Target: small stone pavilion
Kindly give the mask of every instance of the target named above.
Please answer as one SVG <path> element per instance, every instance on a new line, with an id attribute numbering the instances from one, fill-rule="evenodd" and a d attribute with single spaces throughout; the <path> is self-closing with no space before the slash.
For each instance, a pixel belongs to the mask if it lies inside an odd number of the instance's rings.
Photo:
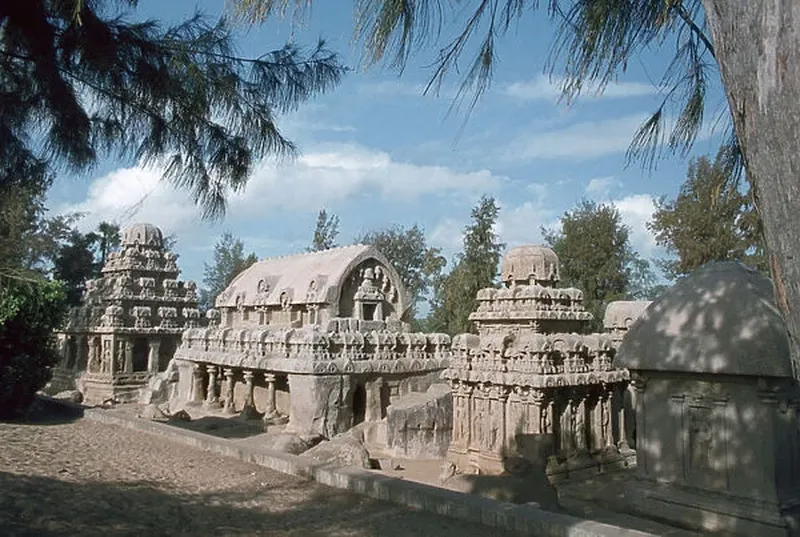
<path id="1" fill-rule="evenodd" d="M 729 535 L 770 537 L 797 535 L 800 510 L 800 395 L 792 365 L 785 322 L 775 304 L 771 280 L 739 263 L 712 263 L 692 273 L 656 300 L 631 327 L 619 350 L 617 363 L 630 369 L 637 396 L 637 475 L 628 495 L 635 511 L 699 531 L 714 531 Z"/>
<path id="2" fill-rule="evenodd" d="M 609 335 L 584 333 L 591 314 L 584 310 L 582 291 L 572 288 L 558 288 L 560 260 L 552 250 L 542 246 L 526 245 L 511 249 L 503 259 L 501 269 L 503 289 L 485 288 L 477 294 L 478 308 L 470 315 L 479 335 L 463 334 L 453 338 L 451 363 L 444 376 L 450 380 L 453 397 L 453 432 L 448 458 L 463 473 L 497 474 L 503 472 L 506 458 L 521 457 L 539 463 L 549 456 L 548 473 L 563 475 L 589 468 L 596 473 L 598 464 L 620 464 L 633 455 L 625 443 L 623 401 L 629 373 L 613 367 L 615 348 Z"/>
<path id="3" fill-rule="evenodd" d="M 322 251 L 262 260 L 244 271 L 216 298 L 216 308 L 207 312 L 212 326 L 187 330 L 176 354 L 178 381 L 170 407 L 193 404 L 253 415 L 263 414 L 266 420 L 289 419 L 287 430 L 298 434 L 330 437 L 360 423 L 382 421 L 390 403 L 398 397 L 413 392 L 423 392 L 436 381 L 447 363 L 450 339 L 444 334 L 409 333 L 406 321 L 410 303 L 401 280 L 386 258 L 372 246 L 356 245 Z"/>
<path id="4" fill-rule="evenodd" d="M 59 336 L 63 359 L 54 372 L 53 389 L 69 389 L 77 385 L 87 403 L 98 403 L 110 398 L 123 402 L 135 401 L 141 388 L 158 372 L 165 369 L 180 342 L 181 333 L 186 329 L 198 325 L 201 316 L 197 306 L 195 282 L 180 281 L 176 254 L 165 250 L 161 229 L 149 224 L 136 224 L 123 231 L 120 251 L 110 253 L 99 278 L 87 282 L 81 306 L 72 309 L 65 328 Z"/>
<path id="5" fill-rule="evenodd" d="M 617 344 L 621 343 L 631 326 L 642 314 L 653 301 L 615 301 L 608 304 L 605 311 L 603 321 L 604 329 Z"/>

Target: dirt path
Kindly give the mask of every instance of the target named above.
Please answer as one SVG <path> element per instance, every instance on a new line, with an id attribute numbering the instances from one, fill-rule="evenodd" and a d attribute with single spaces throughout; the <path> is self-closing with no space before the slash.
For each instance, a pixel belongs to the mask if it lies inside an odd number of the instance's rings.
<path id="1" fill-rule="evenodd" d="M 272 471 L 268 469 L 182 446 L 150 435 L 82 419 L 29 423 L 0 423 L 0 536 L 80 535 L 85 536 L 224 535 L 315 536 L 338 537 L 351 536 L 396 536 L 479 537 L 508 535 L 497 530 L 406 509 Z"/>

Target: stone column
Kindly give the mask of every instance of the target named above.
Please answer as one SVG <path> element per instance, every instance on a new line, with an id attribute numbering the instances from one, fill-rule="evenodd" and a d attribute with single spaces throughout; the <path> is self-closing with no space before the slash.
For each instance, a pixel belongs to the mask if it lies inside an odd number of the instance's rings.
<path id="1" fill-rule="evenodd" d="M 193 366 L 193 374 L 192 395 L 190 404 L 195 405 L 201 405 L 204 399 L 203 386 L 204 375 L 202 364 L 195 363 Z"/>
<path id="2" fill-rule="evenodd" d="M 148 365 L 148 372 L 154 374 L 158 372 L 159 364 L 159 357 L 160 345 L 161 341 L 158 339 L 151 339 L 149 342 Z"/>
<path id="3" fill-rule="evenodd" d="M 235 413 L 234 396 L 234 370 L 231 368 L 225 368 L 224 371 L 225 378 L 224 391 L 224 411 L 229 414 Z"/>
<path id="4" fill-rule="evenodd" d="M 586 452 L 587 448 L 586 439 L 587 439 L 586 410 L 586 393 L 581 390 L 576 389 L 573 393 L 574 414 L 573 425 L 573 431 L 574 445 L 577 452 Z"/>
<path id="5" fill-rule="evenodd" d="M 264 414 L 264 418 L 267 419 L 277 416 L 277 413 L 275 397 L 275 388 L 276 376 L 271 373 L 264 373 L 264 379 L 266 383 L 267 389 L 266 405 Z"/>
<path id="6" fill-rule="evenodd" d="M 133 365 L 132 361 L 133 353 L 132 342 L 127 339 L 123 339 L 120 343 L 123 349 L 124 361 L 124 373 L 129 374 L 133 372 Z"/>
<path id="7" fill-rule="evenodd" d="M 244 405 L 254 407 L 254 372 L 251 370 L 245 370 L 243 375 L 246 385 L 246 391 Z"/>
<path id="8" fill-rule="evenodd" d="M 72 364 L 72 367 L 76 372 L 79 368 L 79 364 L 87 363 L 88 356 L 86 352 L 88 348 L 88 340 L 87 336 L 83 335 L 77 338 L 76 345 L 76 354 L 75 359 Z"/>
<path id="9" fill-rule="evenodd" d="M 208 408 L 215 409 L 220 407 L 219 401 L 216 390 L 217 376 L 217 366 L 212 364 L 206 364 L 206 371 L 208 375 L 208 385 L 206 393 L 205 406 Z"/>
<path id="10" fill-rule="evenodd" d="M 647 475 L 648 458 L 647 453 L 645 423 L 644 417 L 645 409 L 644 393 L 647 382 L 647 378 L 640 375 L 632 375 L 631 384 L 634 390 L 635 400 L 635 419 L 636 427 L 635 431 L 636 439 L 636 443 L 635 447 L 637 454 L 637 474 L 641 476 Z"/>

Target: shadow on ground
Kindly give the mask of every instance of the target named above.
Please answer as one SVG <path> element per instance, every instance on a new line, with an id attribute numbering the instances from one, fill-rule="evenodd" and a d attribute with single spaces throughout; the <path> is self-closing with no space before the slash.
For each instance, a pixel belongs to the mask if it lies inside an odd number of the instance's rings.
<path id="1" fill-rule="evenodd" d="M 247 438 L 265 433 L 261 420 L 248 420 L 237 417 L 232 417 L 228 418 L 213 416 L 205 416 L 189 421 L 169 421 L 168 424 L 174 426 L 185 429 L 199 432 L 222 438 Z"/>
<path id="2" fill-rule="evenodd" d="M 84 409 L 81 405 L 65 403 L 48 397 L 38 396 L 31 405 L 22 415 L 15 419 L 11 420 L 0 420 L 0 423 L 11 423 L 37 425 L 59 425 L 73 422 L 83 417 L 84 413 Z"/>
<path id="3" fill-rule="evenodd" d="M 284 510 L 271 511 L 264 499 L 272 495 L 294 495 L 291 489 L 308 486 L 303 483 L 272 486 L 261 491 L 243 490 L 191 495 L 161 490 L 149 482 L 123 483 L 106 482 L 79 483 L 0 472 L 0 533 L 9 537 L 79 535 L 86 536 L 227 535 L 323 536 L 337 537 L 352 536 L 465 535 L 466 524 L 423 513 L 397 512 L 391 505 L 333 491 L 317 493 L 308 500 Z M 476 535 L 506 535 L 491 528 L 483 528 Z M 260 500 L 261 506 L 254 505 L 256 499 Z"/>

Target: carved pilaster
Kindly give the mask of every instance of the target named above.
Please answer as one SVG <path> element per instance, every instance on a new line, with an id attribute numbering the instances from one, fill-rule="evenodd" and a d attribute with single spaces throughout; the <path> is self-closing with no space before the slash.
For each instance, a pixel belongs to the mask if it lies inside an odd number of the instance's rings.
<path id="1" fill-rule="evenodd" d="M 206 364 L 206 370 L 208 377 L 208 384 L 206 392 L 205 407 L 213 409 L 221 407 L 219 401 L 217 394 L 217 376 L 218 366 L 211 364 Z"/>
<path id="2" fill-rule="evenodd" d="M 271 418 L 277 415 L 275 396 L 276 396 L 275 389 L 276 376 L 271 373 L 264 373 L 264 379 L 266 384 L 267 390 L 265 413 L 265 419 Z"/>
<path id="3" fill-rule="evenodd" d="M 225 368 L 224 373 L 225 377 L 224 392 L 224 412 L 231 414 L 235 413 L 234 396 L 234 370 L 231 368 Z"/>
<path id="4" fill-rule="evenodd" d="M 194 363 L 192 371 L 192 394 L 190 404 L 199 405 L 203 403 L 204 397 L 204 368 L 202 364 Z"/>

